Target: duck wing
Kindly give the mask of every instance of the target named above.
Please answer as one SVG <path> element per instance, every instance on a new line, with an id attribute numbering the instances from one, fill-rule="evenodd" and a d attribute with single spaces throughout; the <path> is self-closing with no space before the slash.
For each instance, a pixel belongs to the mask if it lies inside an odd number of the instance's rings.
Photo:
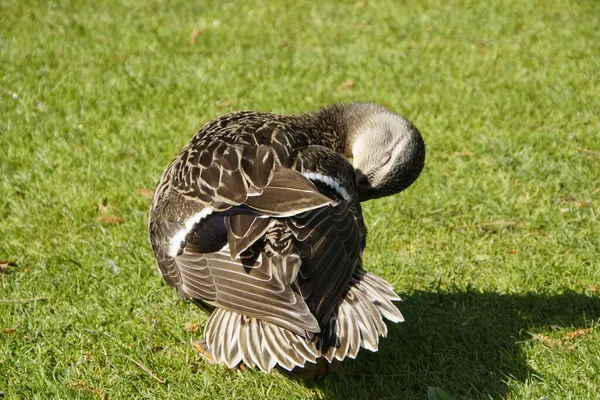
<path id="1" fill-rule="evenodd" d="M 237 112 L 219 118 L 207 124 L 189 141 L 173 163 L 171 182 L 172 188 L 194 200 L 202 202 L 216 210 L 224 210 L 243 203 L 250 197 L 259 196 L 268 185 L 271 190 L 275 185 L 269 185 L 279 167 L 290 167 L 298 148 L 303 147 L 303 142 L 289 133 L 284 125 L 278 121 L 279 116 L 271 114 L 248 112 Z"/>
<path id="2" fill-rule="evenodd" d="M 210 208 L 191 202 L 174 191 L 154 209 L 158 215 L 150 221 L 151 240 L 161 272 L 168 283 L 177 288 L 182 297 L 250 316 L 267 320 L 304 336 L 309 332 L 317 333 L 321 330 L 301 296 L 292 289 L 284 275 L 286 270 L 298 271 L 300 259 L 293 254 L 294 250 L 289 244 L 286 249 L 274 249 L 265 245 L 262 239 L 278 220 L 255 216 L 258 211 L 252 207 L 249 215 L 246 208 L 237 209 L 233 207 L 225 212 L 210 212 Z M 256 196 L 262 212 L 277 214 L 292 212 L 280 206 L 269 208 L 269 199 L 260 204 L 260 196 Z M 304 200 L 301 204 L 301 210 L 324 205 L 307 205 Z M 181 217 L 183 209 L 187 211 L 187 220 Z M 326 205 L 331 201 L 323 196 L 322 202 Z M 239 241 L 234 234 L 240 235 Z"/>
<path id="3" fill-rule="evenodd" d="M 297 214 L 287 219 L 287 224 L 295 239 L 295 245 L 302 261 L 297 280 L 299 290 L 311 311 L 318 321 L 323 330 L 330 322 L 330 318 L 348 289 L 350 281 L 359 261 L 366 242 L 366 229 L 363 222 L 361 209 L 354 183 L 354 171 L 346 159 L 329 149 L 321 146 L 309 146 L 298 155 L 295 168 L 299 170 L 313 182 L 320 192 L 332 199 L 333 203 L 327 206 Z"/>
<path id="4" fill-rule="evenodd" d="M 320 193 L 310 181 L 299 172 L 281 165 L 280 155 L 273 147 L 263 144 L 241 144 L 226 140 L 212 140 L 201 153 L 196 146 L 187 146 L 182 153 L 169 167 L 161 179 L 154 198 L 149 227 L 151 241 L 160 270 L 168 284 L 176 287 L 182 297 L 249 316 L 263 319 L 284 327 L 302 336 L 309 336 L 320 331 L 318 324 L 300 294 L 292 289 L 289 276 L 297 273 L 300 261 L 293 254 L 293 247 L 275 250 L 264 245 L 264 238 L 276 222 L 273 217 L 282 218 L 326 206 L 333 201 Z"/>

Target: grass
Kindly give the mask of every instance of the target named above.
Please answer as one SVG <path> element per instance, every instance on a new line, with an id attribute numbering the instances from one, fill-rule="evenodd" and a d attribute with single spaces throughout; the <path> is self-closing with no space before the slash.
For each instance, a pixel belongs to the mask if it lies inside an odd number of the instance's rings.
<path id="1" fill-rule="evenodd" d="M 595 399 L 600 391 L 600 133 L 600 90 L 597 74 L 600 69 L 600 3 L 592 1 L 373 1 L 310 3 L 241 1 L 237 2 L 187 1 L 4 1 L 0 5 L 0 259 L 11 262 L 0 275 L 0 397 L 9 399 L 78 398 L 331 398 L 426 399 L 428 386 L 437 386 L 460 399 Z M 411 119 L 421 130 L 429 147 L 426 168 L 415 185 L 400 195 L 367 203 L 364 210 L 370 233 L 364 264 L 391 282 L 405 301 L 400 305 L 407 321 L 392 328 L 379 353 L 362 352 L 319 385 L 304 385 L 277 374 L 237 372 L 204 364 L 189 344 L 200 336 L 207 315 L 181 300 L 159 278 L 147 240 L 146 225 L 149 201 L 139 189 L 152 189 L 165 166 L 201 124 L 232 109 L 253 109 L 289 113 L 306 111 L 328 103 L 357 99 L 381 103 Z"/>

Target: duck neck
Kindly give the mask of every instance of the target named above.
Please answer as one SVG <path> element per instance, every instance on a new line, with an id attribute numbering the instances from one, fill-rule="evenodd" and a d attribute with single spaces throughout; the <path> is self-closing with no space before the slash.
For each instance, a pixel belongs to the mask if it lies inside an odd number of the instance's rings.
<path id="1" fill-rule="evenodd" d="M 337 103 L 323 108 L 315 112 L 307 115 L 312 123 L 311 132 L 318 132 L 318 135 L 310 138 L 312 143 L 325 146 L 348 158 L 353 158 L 353 146 L 361 135 L 366 132 L 366 128 L 373 116 L 383 112 L 388 112 L 382 107 L 374 104 L 361 103 L 342 104 Z"/>

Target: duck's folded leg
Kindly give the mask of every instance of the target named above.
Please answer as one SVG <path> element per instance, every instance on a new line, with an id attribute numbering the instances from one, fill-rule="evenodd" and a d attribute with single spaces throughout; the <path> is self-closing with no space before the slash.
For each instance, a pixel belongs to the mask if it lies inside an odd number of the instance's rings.
<path id="1" fill-rule="evenodd" d="M 205 361 L 210 364 L 216 364 L 215 360 L 210 349 L 209 348 L 205 339 L 200 339 L 202 340 L 192 341 L 192 345 L 194 348 Z M 242 361 L 236 366 L 231 369 L 238 369 L 244 371 L 248 370 L 248 368 Z"/>
<path id="2" fill-rule="evenodd" d="M 212 364 L 216 364 L 216 362 L 207 344 L 206 340 L 202 339 L 200 340 L 194 341 L 193 340 L 192 345 L 199 354 L 207 363 Z"/>

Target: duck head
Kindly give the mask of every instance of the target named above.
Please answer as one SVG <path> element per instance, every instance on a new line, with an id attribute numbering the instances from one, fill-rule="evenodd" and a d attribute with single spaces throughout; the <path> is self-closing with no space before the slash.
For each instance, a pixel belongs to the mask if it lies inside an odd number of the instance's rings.
<path id="1" fill-rule="evenodd" d="M 353 164 L 355 169 L 359 196 L 360 201 L 368 200 L 395 194 L 407 188 L 416 180 L 423 168 L 425 157 L 425 145 L 419 132 L 413 124 L 404 118 L 387 110 L 383 107 L 375 104 L 359 103 L 353 103 L 346 106 L 345 115 L 348 124 L 346 148 L 346 155 L 353 158 Z"/>

